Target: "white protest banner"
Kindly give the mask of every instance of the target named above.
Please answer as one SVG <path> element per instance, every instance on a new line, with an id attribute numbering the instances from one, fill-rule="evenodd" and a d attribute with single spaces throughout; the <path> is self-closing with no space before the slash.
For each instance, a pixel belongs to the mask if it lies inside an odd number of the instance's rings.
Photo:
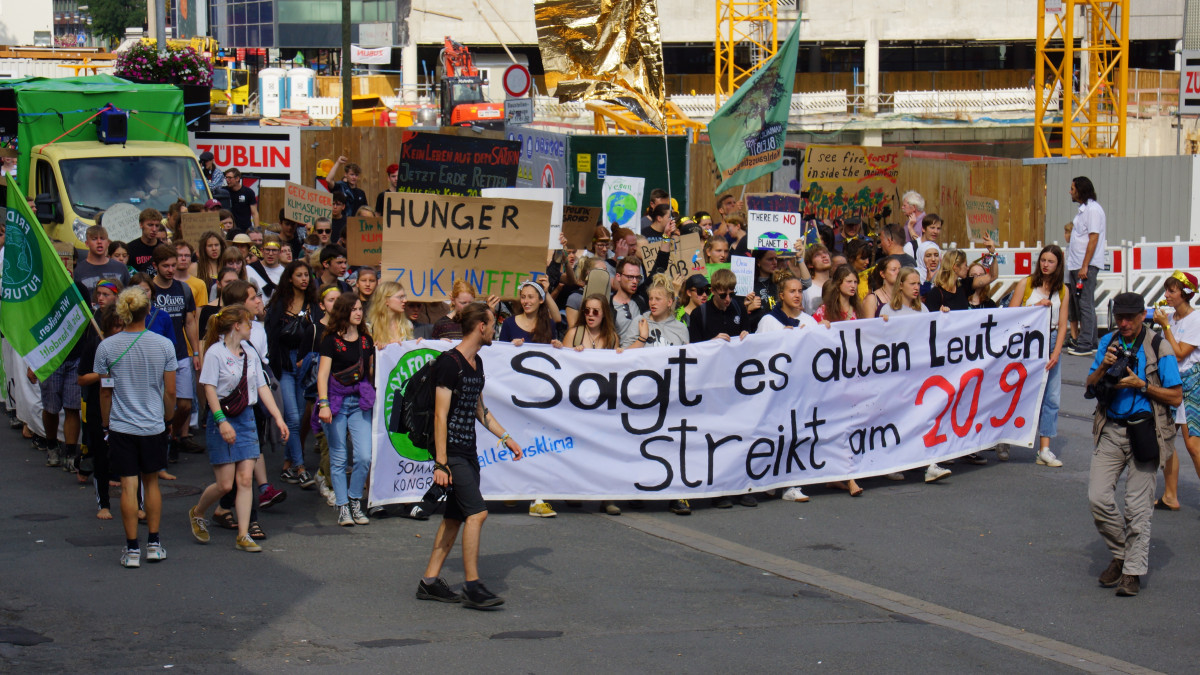
<path id="1" fill-rule="evenodd" d="M 605 220 L 603 224 L 609 228 L 613 223 L 640 233 L 641 223 L 642 201 L 645 179 L 641 177 L 626 177 L 609 175 L 604 179 L 601 202 Z"/>
<path id="2" fill-rule="evenodd" d="M 1044 386 L 1049 345 L 1047 308 L 1031 307 L 863 320 L 749 336 L 745 341 L 711 341 L 679 347 L 615 351 L 556 349 L 543 345 L 495 343 L 479 352 L 488 373 L 483 402 L 524 449 L 525 458 L 516 462 L 488 431 L 476 427 L 482 491 L 487 499 L 688 499 L 879 475 L 925 466 L 1004 443 L 1032 447 Z M 424 362 L 453 345 L 442 340 L 392 345 L 378 353 L 370 505 L 417 502 L 433 482 L 429 452 L 411 446 L 405 436 L 386 433 L 386 423 L 399 390 Z"/>
<path id="3" fill-rule="evenodd" d="M 735 295 L 743 297 L 752 292 L 755 278 L 755 257 L 738 255 L 730 257 L 730 268 L 734 273 L 737 279 L 737 283 L 735 289 Z"/>
<path id="4" fill-rule="evenodd" d="M 560 188 L 537 188 L 516 187 L 512 188 L 483 188 L 480 192 L 480 197 L 507 199 L 541 201 L 552 202 L 552 210 L 550 216 L 550 231 L 548 245 L 549 250 L 559 250 L 561 246 L 559 240 L 562 233 L 563 217 L 564 191 Z"/>
<path id="5" fill-rule="evenodd" d="M 391 62 L 391 47 L 363 47 L 353 44 L 351 46 L 351 63 L 362 64 L 387 65 Z"/>

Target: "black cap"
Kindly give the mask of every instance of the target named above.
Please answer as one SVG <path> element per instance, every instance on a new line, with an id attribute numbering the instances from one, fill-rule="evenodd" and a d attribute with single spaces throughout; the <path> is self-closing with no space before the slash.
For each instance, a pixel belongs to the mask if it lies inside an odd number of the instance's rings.
<path id="1" fill-rule="evenodd" d="M 209 151 L 205 151 L 200 154 L 199 159 L 200 162 L 206 162 L 213 161 L 214 157 L 213 153 Z"/>
<path id="2" fill-rule="evenodd" d="M 698 290 L 710 287 L 708 279 L 703 274 L 693 274 L 685 281 L 685 290 Z"/>
<path id="3" fill-rule="evenodd" d="M 1118 315 L 1135 315 L 1146 310 L 1145 300 L 1140 294 L 1133 292 L 1124 292 L 1117 295 L 1113 300 L 1112 313 Z"/>

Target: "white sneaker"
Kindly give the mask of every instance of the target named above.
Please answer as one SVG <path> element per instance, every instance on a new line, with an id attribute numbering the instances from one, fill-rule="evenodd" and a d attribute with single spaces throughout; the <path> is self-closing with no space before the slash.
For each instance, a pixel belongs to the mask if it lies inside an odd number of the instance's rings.
<path id="1" fill-rule="evenodd" d="M 167 553 L 160 542 L 148 543 L 146 554 L 146 560 L 149 562 L 158 562 L 167 559 Z"/>
<path id="2" fill-rule="evenodd" d="M 942 467 L 937 464 L 932 464 L 927 467 L 925 474 L 925 482 L 930 483 L 944 478 L 950 476 L 952 472 L 948 469 Z"/>
<path id="3" fill-rule="evenodd" d="M 902 472 L 893 472 L 885 475 L 885 479 L 892 481 L 903 482 L 905 478 Z"/>
<path id="4" fill-rule="evenodd" d="M 335 492 L 331 489 L 326 488 L 327 491 L 323 493 L 324 495 L 327 506 L 336 508 L 337 505 L 336 500 L 336 496 Z"/>
<path id="5" fill-rule="evenodd" d="M 126 568 L 140 568 L 141 555 L 140 550 L 135 550 L 125 549 L 120 560 L 122 566 Z"/>
<path id="6" fill-rule="evenodd" d="M 807 502 L 810 500 L 809 496 L 805 495 L 800 487 L 796 486 L 788 488 L 783 494 L 781 498 L 785 501 L 802 502 Z"/>
<path id="7" fill-rule="evenodd" d="M 1051 467 L 1060 467 L 1064 464 L 1047 448 L 1043 448 L 1038 451 L 1036 458 L 1036 464 Z"/>

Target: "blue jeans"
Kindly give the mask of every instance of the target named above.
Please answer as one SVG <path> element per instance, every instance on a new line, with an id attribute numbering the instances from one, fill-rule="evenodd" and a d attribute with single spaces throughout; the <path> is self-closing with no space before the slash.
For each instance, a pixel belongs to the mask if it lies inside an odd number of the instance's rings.
<path id="1" fill-rule="evenodd" d="M 284 370 L 279 378 L 283 404 L 283 415 L 289 430 L 289 438 L 286 444 L 285 457 L 294 467 L 304 465 L 303 450 L 300 431 L 302 419 L 306 403 L 303 384 L 304 375 L 312 359 L 306 358 L 303 366 L 291 372 Z M 289 350 L 286 357 L 294 365 L 299 358 L 296 350 Z"/>
<path id="2" fill-rule="evenodd" d="M 1061 369 L 1062 359 L 1060 354 L 1060 359 L 1047 374 L 1046 386 L 1041 407 L 1038 423 L 1038 437 L 1054 438 L 1057 432 L 1057 419 L 1060 407 L 1061 389 Z M 1057 331 L 1052 331 L 1049 341 L 1052 351 L 1057 339 Z"/>
<path id="3" fill-rule="evenodd" d="M 331 480 L 338 507 L 347 504 L 349 499 L 361 499 L 371 462 L 371 412 L 360 409 L 358 396 L 350 396 L 343 400 L 341 410 L 333 416 L 331 423 L 322 425 L 325 432 L 329 448 Z M 353 467 L 347 487 L 346 468 L 348 458 L 347 439 L 348 434 L 353 444 Z"/>

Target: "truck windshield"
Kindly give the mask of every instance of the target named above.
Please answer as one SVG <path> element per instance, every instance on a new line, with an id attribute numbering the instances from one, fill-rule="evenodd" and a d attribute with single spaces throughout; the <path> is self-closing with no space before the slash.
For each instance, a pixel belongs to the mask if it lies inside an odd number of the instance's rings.
<path id="1" fill-rule="evenodd" d="M 212 74 L 212 84 L 211 88 L 220 91 L 224 91 L 228 89 L 228 70 L 223 68 L 214 68 Z"/>
<path id="2" fill-rule="evenodd" d="M 465 81 L 458 81 L 451 84 L 452 90 L 452 101 L 454 105 L 486 102 L 482 92 L 482 83 L 478 80 L 467 80 Z"/>
<path id="3" fill-rule="evenodd" d="M 130 203 L 141 209 L 153 207 L 165 213 L 168 207 L 178 199 L 191 203 L 208 201 L 208 193 L 197 163 L 193 158 L 180 156 L 121 156 L 72 159 L 61 162 L 66 197 L 77 214 L 88 219 L 118 203 Z"/>

